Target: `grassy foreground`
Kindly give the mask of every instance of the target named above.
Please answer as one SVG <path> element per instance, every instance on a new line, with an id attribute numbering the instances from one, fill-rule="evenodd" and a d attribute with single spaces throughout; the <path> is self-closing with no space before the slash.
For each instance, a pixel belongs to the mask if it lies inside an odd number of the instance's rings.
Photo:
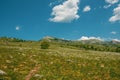
<path id="1" fill-rule="evenodd" d="M 1 73 L 0 76 L 0 80 L 120 80 L 120 53 L 108 52 L 91 51 L 87 50 L 82 50 L 66 47 L 59 47 L 59 45 L 51 45 L 49 49 L 40 49 L 40 43 L 38 42 L 11 42 L 6 44 L 1 42 L 0 45 L 0 70 L 4 71 L 7 74 L 2 75 Z"/>

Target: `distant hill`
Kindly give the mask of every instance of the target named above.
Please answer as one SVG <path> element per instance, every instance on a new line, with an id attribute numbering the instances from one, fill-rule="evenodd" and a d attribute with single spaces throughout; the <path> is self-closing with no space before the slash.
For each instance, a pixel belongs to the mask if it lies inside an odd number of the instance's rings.
<path id="1" fill-rule="evenodd" d="M 39 42 L 43 40 L 45 40 L 49 42 L 50 42 L 51 45 L 57 45 L 61 47 L 78 48 L 76 49 L 79 49 L 91 50 L 100 51 L 105 51 L 116 52 L 120 52 L 120 42 L 118 40 L 106 41 L 99 40 L 95 39 L 85 40 L 67 40 L 59 38 L 48 36 L 47 36 L 38 41 L 32 41 L 35 42 Z M 29 41 L 16 38 L 1 37 L 0 40 L 0 42 L 31 42 Z"/>
<path id="2" fill-rule="evenodd" d="M 52 41 L 61 42 L 75 42 L 85 44 L 109 44 L 107 45 L 111 44 L 109 45 L 116 44 L 120 44 L 120 41 L 114 39 L 114 40 L 109 41 L 105 41 L 96 39 L 82 40 L 67 40 L 63 39 L 50 36 L 45 36 L 47 37 L 42 37 L 44 38 L 40 40 L 44 40 Z"/>
<path id="3" fill-rule="evenodd" d="M 105 51 L 116 52 L 120 52 L 120 42 L 118 41 L 113 40 L 111 41 L 106 41 L 94 39 L 86 40 L 66 40 L 54 37 L 48 36 L 47 36 L 42 39 L 40 40 L 46 40 L 50 42 L 55 44 L 59 44 L 60 46 L 65 47 L 73 46 L 80 49 L 92 50 L 101 51 Z"/>

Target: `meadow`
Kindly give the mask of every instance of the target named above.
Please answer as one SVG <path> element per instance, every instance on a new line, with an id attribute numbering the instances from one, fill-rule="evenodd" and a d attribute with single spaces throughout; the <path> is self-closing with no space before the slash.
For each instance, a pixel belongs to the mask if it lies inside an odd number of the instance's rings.
<path id="1" fill-rule="evenodd" d="M 50 45 L 49 49 L 41 49 L 40 46 L 40 42 L 31 41 L 21 42 L 2 42 L 1 40 L 0 45 L 0 72 L 4 72 L 4 74 L 0 73 L 0 80 L 120 80 L 120 53 L 114 52 L 97 51 L 80 49 L 73 47 L 70 46 L 66 47 L 61 46 L 58 44 L 50 44 Z"/>

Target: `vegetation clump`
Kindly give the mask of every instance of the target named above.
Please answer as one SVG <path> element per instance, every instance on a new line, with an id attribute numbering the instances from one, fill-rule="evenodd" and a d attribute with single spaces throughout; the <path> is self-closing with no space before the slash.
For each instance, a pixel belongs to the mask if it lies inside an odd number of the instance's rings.
<path id="1" fill-rule="evenodd" d="M 48 41 L 44 40 L 42 41 L 41 42 L 41 49 L 48 49 L 50 45 Z"/>

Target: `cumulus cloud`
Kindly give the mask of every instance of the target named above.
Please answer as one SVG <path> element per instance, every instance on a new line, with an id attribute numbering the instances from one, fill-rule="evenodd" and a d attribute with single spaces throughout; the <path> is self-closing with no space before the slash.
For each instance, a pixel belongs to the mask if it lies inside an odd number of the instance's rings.
<path id="1" fill-rule="evenodd" d="M 114 4 L 119 2 L 119 0 L 105 0 L 105 2 L 110 4 Z"/>
<path id="2" fill-rule="evenodd" d="M 17 31 L 21 29 L 20 28 L 19 26 L 15 26 L 17 27 L 15 28 Z"/>
<path id="3" fill-rule="evenodd" d="M 91 9 L 91 7 L 89 6 L 85 6 L 83 10 L 83 12 L 89 12 Z"/>
<path id="4" fill-rule="evenodd" d="M 92 39 L 97 40 L 103 41 L 104 40 L 99 37 L 91 37 L 83 36 L 78 40 L 94 40 Z"/>
<path id="5" fill-rule="evenodd" d="M 53 7 L 52 11 L 51 16 L 54 16 L 48 20 L 50 21 L 55 22 L 70 22 L 75 19 L 78 19 L 80 16 L 78 14 L 79 7 L 78 7 L 80 0 L 68 0 L 64 2 L 62 3 L 64 4 L 57 5 L 54 7 Z"/>
<path id="6" fill-rule="evenodd" d="M 60 3 L 64 1 L 62 0 L 56 0 L 50 3 L 49 4 L 50 7 L 55 6 L 55 5 Z"/>
<path id="7" fill-rule="evenodd" d="M 119 3 L 118 7 L 116 7 L 113 11 L 113 15 L 114 16 L 110 17 L 109 21 L 112 22 L 120 21 L 120 5 Z"/>
<path id="8" fill-rule="evenodd" d="M 115 34 L 114 35 L 118 33 L 114 31 L 112 31 L 111 34 Z"/>
<path id="9" fill-rule="evenodd" d="M 112 6 L 114 4 L 119 2 L 119 0 L 105 0 L 106 3 L 108 3 L 108 5 L 104 5 L 106 6 L 102 7 L 106 9 Z"/>
<path id="10" fill-rule="evenodd" d="M 102 7 L 106 9 L 112 6 L 110 3 L 109 5 L 104 5 L 106 6 Z"/>

